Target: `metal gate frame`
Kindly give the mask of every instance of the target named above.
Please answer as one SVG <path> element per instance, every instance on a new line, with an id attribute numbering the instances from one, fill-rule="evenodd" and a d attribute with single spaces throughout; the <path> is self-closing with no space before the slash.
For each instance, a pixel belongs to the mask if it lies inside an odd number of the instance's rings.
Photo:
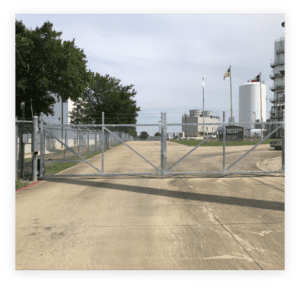
<path id="1" fill-rule="evenodd" d="M 49 125 L 45 126 L 43 123 L 43 118 L 41 115 L 40 128 L 40 147 L 41 151 L 40 164 L 40 177 L 70 177 L 93 176 L 107 176 L 130 175 L 159 175 L 163 176 L 170 175 L 178 175 L 215 174 L 246 174 L 269 173 L 284 173 L 284 164 L 281 171 L 260 171 L 230 172 L 229 170 L 264 141 L 281 128 L 284 128 L 284 122 L 275 122 L 279 125 L 264 138 L 260 141 L 228 167 L 225 166 L 225 126 L 231 123 L 225 123 L 225 118 L 223 115 L 223 123 L 205 124 L 208 125 L 219 125 L 219 128 L 216 130 L 209 136 L 202 141 L 190 151 L 168 168 L 166 167 L 167 159 L 167 126 L 184 125 L 202 125 L 202 123 L 194 124 L 193 123 L 167 124 L 166 119 L 166 112 L 161 113 L 161 124 L 104 124 L 104 112 L 102 112 L 102 124 L 97 124 L 75 125 L 73 126 L 82 127 L 101 127 L 102 137 L 101 152 L 102 150 L 102 170 L 100 170 L 62 141 L 53 135 L 48 129 L 57 128 L 70 127 L 70 125 Z M 104 171 L 104 132 L 106 131 L 111 134 L 158 171 L 157 173 L 122 173 L 106 174 Z M 222 128 L 223 130 L 223 172 L 170 172 L 170 170 L 195 150 L 206 142 Z M 108 127 L 117 127 L 115 126 L 122 127 L 153 126 L 159 126 L 161 131 L 161 164 L 160 168 L 157 167 L 131 147 L 118 136 L 109 130 Z M 82 160 L 51 160 L 51 162 L 68 162 L 72 161 L 85 162 L 95 169 L 98 173 L 94 174 L 81 174 L 59 175 L 45 175 L 44 163 L 50 161 L 44 159 L 45 153 L 45 132 L 50 135 Z M 267 122 L 259 124 L 271 124 Z"/>
<path id="2" fill-rule="evenodd" d="M 238 162 L 252 151 L 264 141 L 281 128 L 284 130 L 284 122 L 275 122 L 278 124 L 277 128 L 272 131 L 249 150 L 240 157 L 233 163 L 228 167 L 226 169 L 226 163 L 225 140 L 225 131 L 226 125 L 230 124 L 232 123 L 227 123 L 223 122 L 222 124 L 204 124 L 207 125 L 219 125 L 219 128 L 209 136 L 201 142 L 190 151 L 168 168 L 165 173 L 167 175 L 177 175 L 208 174 L 246 174 L 269 173 L 284 173 L 285 169 L 284 164 L 282 164 L 282 171 L 249 171 L 229 172 L 228 170 L 238 163 Z M 215 134 L 219 131 L 222 126 L 223 132 L 223 172 L 167 172 L 170 170 L 196 149 L 206 142 Z M 180 124 L 183 125 L 202 125 L 202 123 L 196 124 L 189 123 L 187 124 Z M 268 122 L 262 122 L 259 124 L 271 124 Z M 282 163 L 285 163 L 284 162 L 284 154 L 283 155 Z M 169 126 L 174 125 L 179 125 L 177 124 L 168 124 Z M 284 152 L 284 144 L 282 148 Z M 257 123 L 252 124 L 258 124 Z"/>
<path id="3" fill-rule="evenodd" d="M 125 127 L 148 126 L 162 126 L 163 131 L 165 125 L 164 122 L 160 125 L 156 124 L 117 124 L 104 124 L 104 112 L 102 112 L 102 124 L 93 124 L 73 125 L 79 127 L 97 127 L 102 129 L 102 142 L 101 146 L 102 160 L 102 169 L 101 171 L 78 153 L 77 152 L 55 136 L 53 134 L 50 130 L 56 128 L 70 127 L 70 125 L 43 125 L 43 117 L 41 114 L 40 129 L 40 141 L 41 145 L 40 170 L 40 177 L 44 178 L 47 177 L 70 177 L 93 176 L 108 176 L 131 175 L 156 175 L 163 174 L 164 169 L 162 166 L 160 169 L 153 164 L 147 159 L 131 147 L 117 135 L 110 131 L 107 127 Z M 130 149 L 153 167 L 159 172 L 157 173 L 117 173 L 109 174 L 104 172 L 104 132 L 106 131 L 112 135 L 124 144 Z M 58 175 L 45 175 L 44 164 L 46 162 L 78 162 L 85 162 L 95 169 L 99 173 L 93 174 L 80 174 Z M 46 133 L 56 140 L 65 147 L 81 159 L 82 160 L 45 160 L 45 135 Z M 163 154 L 161 163 L 165 165 L 166 159 L 165 154 Z M 165 142 L 164 147 L 166 144 L 166 134 L 163 141 L 161 142 Z M 161 119 L 165 119 L 165 112 L 163 117 L 163 114 Z"/>

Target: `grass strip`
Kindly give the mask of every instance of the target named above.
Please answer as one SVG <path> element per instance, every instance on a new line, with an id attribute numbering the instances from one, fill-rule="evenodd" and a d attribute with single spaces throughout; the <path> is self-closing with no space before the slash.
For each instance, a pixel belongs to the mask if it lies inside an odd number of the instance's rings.
<path id="1" fill-rule="evenodd" d="M 226 143 L 225 141 L 225 146 L 234 146 L 251 145 L 255 145 L 260 141 L 227 141 Z M 185 145 L 190 146 L 196 146 L 203 141 L 201 140 L 169 140 L 169 141 Z M 204 146 L 223 146 L 223 142 L 221 141 L 217 141 L 219 142 L 207 142 L 201 145 Z M 278 139 L 268 139 L 261 143 L 262 144 L 270 144 L 270 141 L 275 141 Z"/>
<path id="2" fill-rule="evenodd" d="M 67 169 L 80 163 L 81 162 L 68 162 L 62 163 L 56 162 L 54 163 L 45 163 L 45 174 L 53 175 Z M 17 179 L 16 182 L 16 190 L 29 185 L 31 183 L 23 182 L 21 180 Z M 101 149 L 100 151 L 93 152 L 85 155 L 81 155 L 86 159 L 89 159 L 93 157 L 102 153 Z M 62 155 L 64 154 L 64 150 L 59 151 L 55 152 L 55 156 Z M 28 164 L 29 162 L 31 165 L 32 160 L 31 156 L 30 158 L 24 159 L 24 162 Z M 47 154 L 46 156 L 45 154 L 45 159 L 49 159 L 51 156 L 51 154 Z M 117 144 L 110 147 L 110 148 L 118 146 L 120 144 Z M 109 149 L 105 149 L 104 152 L 108 150 Z M 40 158 L 40 156 L 37 157 Z"/>

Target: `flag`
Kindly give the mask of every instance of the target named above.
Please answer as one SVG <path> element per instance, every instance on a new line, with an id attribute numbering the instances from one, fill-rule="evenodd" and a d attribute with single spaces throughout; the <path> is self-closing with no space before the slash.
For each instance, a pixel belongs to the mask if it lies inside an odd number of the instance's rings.
<path id="1" fill-rule="evenodd" d="M 203 77 L 202 86 L 204 88 L 205 88 L 205 84 L 204 79 Z"/>
<path id="2" fill-rule="evenodd" d="M 231 67 L 229 67 L 228 71 L 226 71 L 223 79 L 225 80 L 225 78 L 230 76 L 230 71 L 231 73 L 230 69 L 231 71 Z"/>
<path id="3" fill-rule="evenodd" d="M 261 81 L 260 76 L 260 74 L 256 76 L 251 82 L 260 82 Z"/>

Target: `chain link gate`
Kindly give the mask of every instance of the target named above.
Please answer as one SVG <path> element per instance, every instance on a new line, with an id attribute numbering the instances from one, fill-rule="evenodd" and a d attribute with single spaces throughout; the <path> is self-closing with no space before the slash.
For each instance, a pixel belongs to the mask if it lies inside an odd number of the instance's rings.
<path id="1" fill-rule="evenodd" d="M 278 121 L 278 127 L 260 141 L 244 154 L 226 168 L 225 165 L 225 128 L 228 123 L 218 123 L 219 128 L 210 135 L 177 161 L 169 166 L 167 166 L 167 127 L 174 125 L 184 125 L 183 123 L 177 124 L 166 124 L 166 113 L 161 113 L 161 124 L 146 124 L 122 125 L 104 124 L 104 114 L 102 111 L 102 124 L 94 125 L 43 125 L 43 121 L 41 121 L 40 130 L 41 156 L 40 173 L 42 177 L 64 177 L 87 176 L 105 176 L 128 175 L 153 175 L 162 176 L 184 174 L 229 174 L 258 173 L 285 173 L 284 168 L 280 171 L 268 171 L 240 172 L 230 172 L 229 170 L 243 158 L 251 152 L 265 140 L 267 139 L 284 125 Z M 170 172 L 174 167 L 199 147 L 209 141 L 213 135 L 217 134 L 220 130 L 223 130 L 223 170 L 219 172 Z M 160 166 L 152 162 L 125 142 L 128 140 L 136 141 L 131 135 L 122 135 L 122 131 L 114 132 L 108 129 L 110 127 L 121 127 L 124 126 L 159 126 L 161 131 L 160 158 Z M 106 153 L 104 152 L 118 143 L 122 143 L 151 166 L 155 172 L 149 173 L 134 172 L 122 173 L 105 173 L 104 168 Z M 87 153 L 89 155 L 91 147 L 89 143 L 91 137 L 95 136 L 95 146 L 99 152 L 101 146 L 102 160 L 102 168 L 98 167 L 93 163 L 89 159 L 82 151 L 86 146 L 82 145 L 80 137 L 76 147 L 74 142 L 74 146 L 71 145 L 67 135 L 71 132 L 75 131 L 81 135 L 85 132 L 88 140 Z M 98 173 L 78 174 L 50 174 L 52 173 L 45 174 L 45 168 L 51 164 L 56 163 L 68 163 L 81 162 L 87 164 Z M 62 158 L 58 159 L 45 158 L 46 152 L 46 146 L 45 141 L 56 141 L 65 148 L 60 151 Z M 64 127 L 65 135 L 65 140 L 59 138 L 56 132 L 60 131 Z M 66 154 L 72 154 L 78 159 L 66 159 Z M 202 125 L 202 123 L 197 124 L 188 124 L 191 125 Z M 207 125 L 217 125 L 215 124 L 204 124 Z"/>

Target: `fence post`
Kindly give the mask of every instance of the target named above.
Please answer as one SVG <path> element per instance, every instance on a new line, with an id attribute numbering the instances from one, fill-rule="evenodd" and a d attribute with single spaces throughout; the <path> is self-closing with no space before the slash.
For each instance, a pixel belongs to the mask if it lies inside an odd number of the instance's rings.
<path id="1" fill-rule="evenodd" d="M 64 161 L 66 158 L 66 148 L 67 145 L 68 147 L 68 141 L 67 132 L 67 128 L 65 131 L 65 143 L 64 150 Z"/>
<path id="2" fill-rule="evenodd" d="M 18 131 L 19 131 L 19 165 L 20 171 L 19 175 L 23 180 L 24 176 L 24 158 L 25 156 L 24 151 L 23 134 L 23 127 L 24 123 L 20 123 Z"/>
<path id="3" fill-rule="evenodd" d="M 223 172 L 225 172 L 225 154 L 226 156 L 225 151 L 225 129 L 226 131 L 225 123 L 225 111 L 223 111 Z"/>
<path id="4" fill-rule="evenodd" d="M 282 110 L 283 116 L 283 122 L 284 122 L 282 130 L 282 172 L 285 172 L 285 112 L 286 111 Z"/>
<path id="5" fill-rule="evenodd" d="M 39 174 L 40 178 L 43 178 L 45 174 L 44 163 L 45 145 L 45 136 L 43 124 L 43 113 L 41 113 L 40 116 L 40 169 Z"/>
<path id="6" fill-rule="evenodd" d="M 35 116 L 33 118 L 33 125 L 32 142 L 32 173 L 33 181 L 37 181 L 37 164 L 38 154 L 37 143 L 38 125 L 38 118 L 39 117 Z"/>
<path id="7" fill-rule="evenodd" d="M 87 153 L 89 154 L 89 128 L 87 131 L 87 137 L 88 145 L 88 149 Z"/>
<path id="8" fill-rule="evenodd" d="M 102 140 L 101 144 L 102 156 L 102 173 L 104 173 L 104 112 L 102 112 Z"/>
<path id="9" fill-rule="evenodd" d="M 95 146 L 94 151 L 97 151 L 97 133 L 95 129 Z"/>
<path id="10" fill-rule="evenodd" d="M 79 136 L 78 141 L 78 154 L 81 154 L 81 150 L 82 140 L 81 141 L 82 137 L 82 136 L 80 132 L 82 131 L 80 129 L 78 132 Z"/>
<path id="11" fill-rule="evenodd" d="M 16 139 L 16 165 L 15 169 L 16 167 L 15 173 L 16 171 L 16 179 L 15 177 L 16 181 L 18 177 L 18 135 L 19 137 L 18 128 L 17 118 L 16 116 L 15 123 L 15 127 L 16 131 L 15 129 L 16 135 L 15 133 Z"/>
<path id="12" fill-rule="evenodd" d="M 78 152 L 80 155 L 79 146 L 79 132 L 77 129 L 77 142 Z"/>
<path id="13" fill-rule="evenodd" d="M 166 125 L 166 114 L 167 113 L 163 112 L 161 114 L 161 125 L 162 123 L 161 130 L 161 175 L 163 175 L 165 174 L 166 166 Z"/>

